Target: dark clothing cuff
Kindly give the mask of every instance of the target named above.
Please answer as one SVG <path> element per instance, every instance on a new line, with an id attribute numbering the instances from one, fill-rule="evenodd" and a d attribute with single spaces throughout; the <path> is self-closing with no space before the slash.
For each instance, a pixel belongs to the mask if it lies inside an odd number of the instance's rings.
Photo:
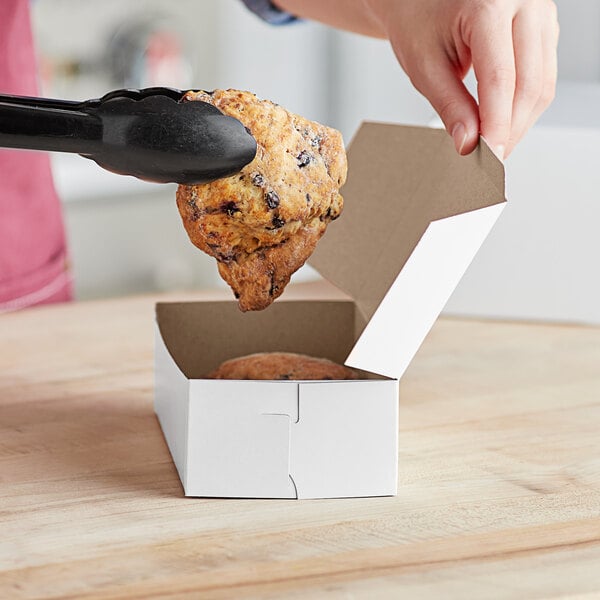
<path id="1" fill-rule="evenodd" d="M 269 0 L 242 0 L 248 8 L 266 22 L 273 25 L 282 25 L 291 23 L 297 21 L 297 17 L 279 9 Z"/>

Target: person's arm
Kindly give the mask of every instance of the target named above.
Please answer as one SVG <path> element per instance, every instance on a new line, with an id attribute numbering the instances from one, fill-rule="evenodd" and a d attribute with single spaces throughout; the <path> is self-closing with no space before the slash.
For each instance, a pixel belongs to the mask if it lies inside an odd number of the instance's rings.
<path id="1" fill-rule="evenodd" d="M 275 0 L 272 4 L 287 12 L 302 17 L 317 21 L 333 27 L 372 37 L 384 38 L 388 37 L 380 19 L 367 0 Z"/>
<path id="2" fill-rule="evenodd" d="M 414 85 L 431 103 L 442 119 L 459 152 L 465 154 L 474 150 L 480 132 L 500 157 L 508 155 L 553 99 L 556 84 L 558 28 L 556 6 L 550 0 L 276 0 L 276 6 L 293 14 L 359 33 L 389 39 L 399 61 Z M 479 106 L 468 92 L 462 80 L 472 65 L 478 82 Z"/>

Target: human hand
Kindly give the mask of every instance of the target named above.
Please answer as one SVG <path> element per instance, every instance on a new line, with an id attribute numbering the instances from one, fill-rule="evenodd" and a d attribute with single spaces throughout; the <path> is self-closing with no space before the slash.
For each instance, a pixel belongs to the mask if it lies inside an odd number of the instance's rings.
<path id="1" fill-rule="evenodd" d="M 476 147 L 480 132 L 500 159 L 507 157 L 517 143 L 547 107 L 554 97 L 557 72 L 557 46 L 559 29 L 555 4 L 550 0 L 366 0 L 392 45 L 399 61 L 414 85 L 431 103 L 440 116 L 459 153 L 468 154 Z M 463 79 L 472 66 L 478 83 L 479 106 L 463 84 Z"/>

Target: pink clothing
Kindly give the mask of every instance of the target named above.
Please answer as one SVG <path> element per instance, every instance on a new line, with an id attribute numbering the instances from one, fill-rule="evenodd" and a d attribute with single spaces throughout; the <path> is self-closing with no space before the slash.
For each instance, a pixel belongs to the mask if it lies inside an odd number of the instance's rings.
<path id="1" fill-rule="evenodd" d="M 60 204 L 54 188 L 48 155 L 40 152 L 0 149 L 0 312 L 39 304 L 71 300 L 72 284 L 67 261 L 65 237 Z M 29 0 L 0 0 L 0 93 L 37 96 L 36 63 L 30 21 Z"/>

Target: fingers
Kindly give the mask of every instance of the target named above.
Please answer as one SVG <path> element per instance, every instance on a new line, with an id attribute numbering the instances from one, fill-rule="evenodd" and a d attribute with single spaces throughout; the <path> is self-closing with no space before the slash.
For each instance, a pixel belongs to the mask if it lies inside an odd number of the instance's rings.
<path id="1" fill-rule="evenodd" d="M 478 83 L 479 111 L 481 133 L 497 156 L 502 159 L 510 139 L 513 108 L 513 100 L 515 96 L 516 71 L 513 47 L 512 16 L 509 12 L 502 13 L 502 7 L 495 10 L 481 10 L 475 18 L 471 32 L 469 43 L 471 51 L 473 66 Z M 502 6 L 495 3 L 496 7 Z"/>
<path id="2" fill-rule="evenodd" d="M 540 21 L 540 14 L 529 6 L 516 16 L 513 25 L 513 33 L 516 70 L 516 85 L 510 139 L 504 156 L 508 156 L 523 136 L 533 125 L 548 106 L 554 97 L 557 73 L 557 51 L 558 29 L 555 10 L 549 10 L 547 18 Z"/>
<path id="3" fill-rule="evenodd" d="M 538 100 L 531 113 L 524 129 L 519 136 L 515 135 L 510 150 L 512 151 L 515 145 L 522 137 L 534 124 L 551 103 L 555 96 L 557 77 L 557 52 L 559 29 L 555 6 L 551 2 L 551 9 L 541 34 L 541 44 L 542 68 L 543 74 L 540 93 Z"/>
<path id="4" fill-rule="evenodd" d="M 491 2 L 472 16 L 467 43 L 470 47 L 474 69 L 478 82 L 479 110 L 482 135 L 501 159 L 509 155 L 516 144 L 535 122 L 550 103 L 554 95 L 556 80 L 556 54 L 558 35 L 558 28 L 555 4 L 549 0 L 530 0 L 526 2 L 517 2 L 516 11 L 513 2 Z"/>
<path id="5" fill-rule="evenodd" d="M 513 37 L 516 72 L 516 85 L 512 109 L 512 118 L 510 136 L 506 149 L 506 156 L 510 153 L 515 145 L 521 138 L 532 122 L 540 114 L 533 115 L 537 110 L 537 106 L 542 93 L 544 78 L 544 64 L 542 46 L 542 33 L 537 22 L 537 15 L 535 11 L 525 9 L 516 16 L 513 22 Z"/>
<path id="6" fill-rule="evenodd" d="M 554 2 L 546 0 L 431 0 L 427 3 L 399 2 L 393 4 L 397 12 L 392 22 L 398 29 L 387 27 L 393 33 L 390 37 L 398 58 L 414 85 L 431 103 L 441 117 L 459 152 L 465 155 L 476 147 L 479 132 L 502 160 L 534 123 L 553 98 L 556 81 L 556 58 L 558 27 Z M 472 63 L 478 85 L 478 106 L 463 84 L 462 78 Z"/>
<path id="7" fill-rule="evenodd" d="M 544 74 L 542 92 L 540 97 L 536 106 L 536 121 L 539 116 L 550 104 L 553 100 L 556 92 L 557 74 L 557 53 L 559 34 L 559 27 L 556 9 L 554 3 L 550 3 L 551 7 L 542 36 L 542 50 L 544 69 Z"/>
<path id="8" fill-rule="evenodd" d="M 447 131 L 453 138 L 456 149 L 459 154 L 469 154 L 476 146 L 479 139 L 479 119 L 477 103 L 465 87 L 462 80 L 457 73 L 456 68 L 450 61 L 444 51 L 440 48 L 430 52 L 424 56 L 405 57 L 404 64 L 405 69 L 415 87 L 427 98 L 442 120 Z"/>

